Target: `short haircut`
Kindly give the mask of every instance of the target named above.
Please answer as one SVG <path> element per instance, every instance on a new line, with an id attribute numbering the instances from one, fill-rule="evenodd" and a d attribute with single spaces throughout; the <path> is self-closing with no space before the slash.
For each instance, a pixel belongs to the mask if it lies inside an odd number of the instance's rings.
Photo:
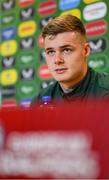
<path id="1" fill-rule="evenodd" d="M 51 35 L 55 36 L 56 35 L 60 33 L 69 32 L 73 32 L 78 33 L 83 36 L 84 36 L 85 38 L 86 34 L 85 28 L 81 20 L 75 16 L 71 15 L 72 14 L 68 14 L 66 15 L 62 15 L 55 18 L 49 21 L 45 27 L 43 28 L 42 33 L 42 37 L 44 38 Z"/>

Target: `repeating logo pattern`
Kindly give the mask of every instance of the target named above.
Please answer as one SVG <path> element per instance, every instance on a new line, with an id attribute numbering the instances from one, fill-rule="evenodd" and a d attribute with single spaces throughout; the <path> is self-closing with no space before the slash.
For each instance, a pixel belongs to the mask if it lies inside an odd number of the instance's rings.
<path id="1" fill-rule="evenodd" d="M 14 9 L 15 4 L 15 0 L 5 0 L 1 5 L 3 11 L 8 11 L 12 9 L 13 7 Z"/>
<path id="2" fill-rule="evenodd" d="M 2 67 L 5 68 L 12 68 L 15 64 L 15 57 L 14 56 L 10 56 L 8 57 L 3 57 L 2 60 Z"/>
<path id="3" fill-rule="evenodd" d="M 107 30 L 107 22 L 103 20 L 97 20 L 99 21 L 95 21 L 88 23 L 87 22 L 85 28 L 86 26 L 86 32 L 88 37 L 100 36 L 101 35 L 105 34 Z"/>
<path id="4" fill-rule="evenodd" d="M 29 19 L 32 19 L 33 17 L 35 12 L 33 11 L 35 11 L 33 7 L 29 7 L 25 9 L 21 9 L 20 14 L 20 19 L 21 21 L 25 21 Z"/>
<path id="5" fill-rule="evenodd" d="M 91 51 L 91 53 L 97 53 L 102 52 L 106 49 L 107 45 L 107 43 L 105 39 L 101 38 L 98 39 L 90 40 L 89 43 Z"/>
<path id="6" fill-rule="evenodd" d="M 89 66 L 95 69 L 100 72 L 104 72 L 109 73 L 109 60 L 108 56 L 109 36 L 109 31 L 108 24 L 109 14 L 107 11 L 109 7 L 109 0 L 37 0 L 39 1 L 31 0 L 0 0 L 0 7 L 1 11 L 0 16 L 1 18 L 0 23 L 1 21 L 0 29 L 1 27 L 0 36 L 0 86 L 2 97 L 2 107 L 8 107 L 6 106 L 12 107 L 18 105 L 25 107 L 29 107 L 32 100 L 41 90 L 46 88 L 55 82 L 54 81 L 46 64 L 45 56 L 45 52 L 43 48 L 44 41 L 41 35 L 41 31 L 44 26 L 52 19 L 59 15 L 69 14 L 69 13 L 76 16 L 82 20 L 85 26 L 87 36 L 87 40 L 89 43 L 91 51 L 88 61 Z"/>
<path id="7" fill-rule="evenodd" d="M 80 0 L 60 0 L 59 2 L 59 6 L 61 10 L 65 10 L 75 8 L 79 6 L 80 2 Z"/>
<path id="8" fill-rule="evenodd" d="M 84 8 L 83 13 L 84 19 L 87 21 L 91 21 L 102 18 L 106 15 L 107 11 L 107 7 L 105 3 L 103 2 L 98 2 L 100 3 L 96 3 L 89 5 L 88 5 Z"/>
<path id="9" fill-rule="evenodd" d="M 10 13 L 10 14 L 2 16 L 1 19 L 1 23 L 4 27 L 4 25 L 8 25 L 14 22 L 15 22 L 16 16 L 14 13 Z"/>
<path id="10" fill-rule="evenodd" d="M 17 42 L 14 40 L 8 40 L 10 41 L 6 41 L 1 44 L 1 55 L 4 56 L 9 56 L 15 54 L 17 50 Z"/>
<path id="11" fill-rule="evenodd" d="M 15 37 L 16 33 L 16 28 L 14 27 L 9 27 L 4 29 L 3 29 L 2 33 L 1 37 L 2 35 L 2 40 L 9 40 Z"/>

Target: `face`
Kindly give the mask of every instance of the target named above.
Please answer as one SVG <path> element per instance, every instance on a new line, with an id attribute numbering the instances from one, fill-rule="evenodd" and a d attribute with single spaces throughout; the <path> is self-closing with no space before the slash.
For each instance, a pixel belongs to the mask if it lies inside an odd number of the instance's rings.
<path id="1" fill-rule="evenodd" d="M 46 37 L 44 43 L 45 50 L 46 54 L 46 61 L 48 65 L 48 67 L 52 75 L 64 88 L 68 88 L 73 86 L 79 82 L 85 75 L 87 71 L 87 64 L 86 60 L 88 55 L 89 55 L 89 47 L 88 43 L 86 43 L 84 38 L 78 33 L 70 32 L 64 32 L 66 33 L 61 33 L 53 37 Z"/>

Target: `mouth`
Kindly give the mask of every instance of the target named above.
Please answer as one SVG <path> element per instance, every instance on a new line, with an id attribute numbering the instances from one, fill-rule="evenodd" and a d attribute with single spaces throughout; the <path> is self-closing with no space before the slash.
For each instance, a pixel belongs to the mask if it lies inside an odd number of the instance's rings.
<path id="1" fill-rule="evenodd" d="M 58 74 L 63 74 L 64 73 L 69 69 L 65 68 L 59 68 L 55 69 L 55 72 Z"/>

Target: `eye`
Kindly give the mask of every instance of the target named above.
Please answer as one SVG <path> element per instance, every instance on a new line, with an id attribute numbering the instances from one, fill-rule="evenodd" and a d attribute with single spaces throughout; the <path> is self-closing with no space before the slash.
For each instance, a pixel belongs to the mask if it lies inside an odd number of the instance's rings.
<path id="1" fill-rule="evenodd" d="M 70 54 L 72 51 L 72 49 L 70 48 L 65 48 L 64 50 L 63 48 L 63 53 L 66 54 Z"/>
<path id="2" fill-rule="evenodd" d="M 56 53 L 55 52 L 54 50 L 48 50 L 50 51 L 46 51 L 46 54 L 50 56 L 52 56 Z"/>

